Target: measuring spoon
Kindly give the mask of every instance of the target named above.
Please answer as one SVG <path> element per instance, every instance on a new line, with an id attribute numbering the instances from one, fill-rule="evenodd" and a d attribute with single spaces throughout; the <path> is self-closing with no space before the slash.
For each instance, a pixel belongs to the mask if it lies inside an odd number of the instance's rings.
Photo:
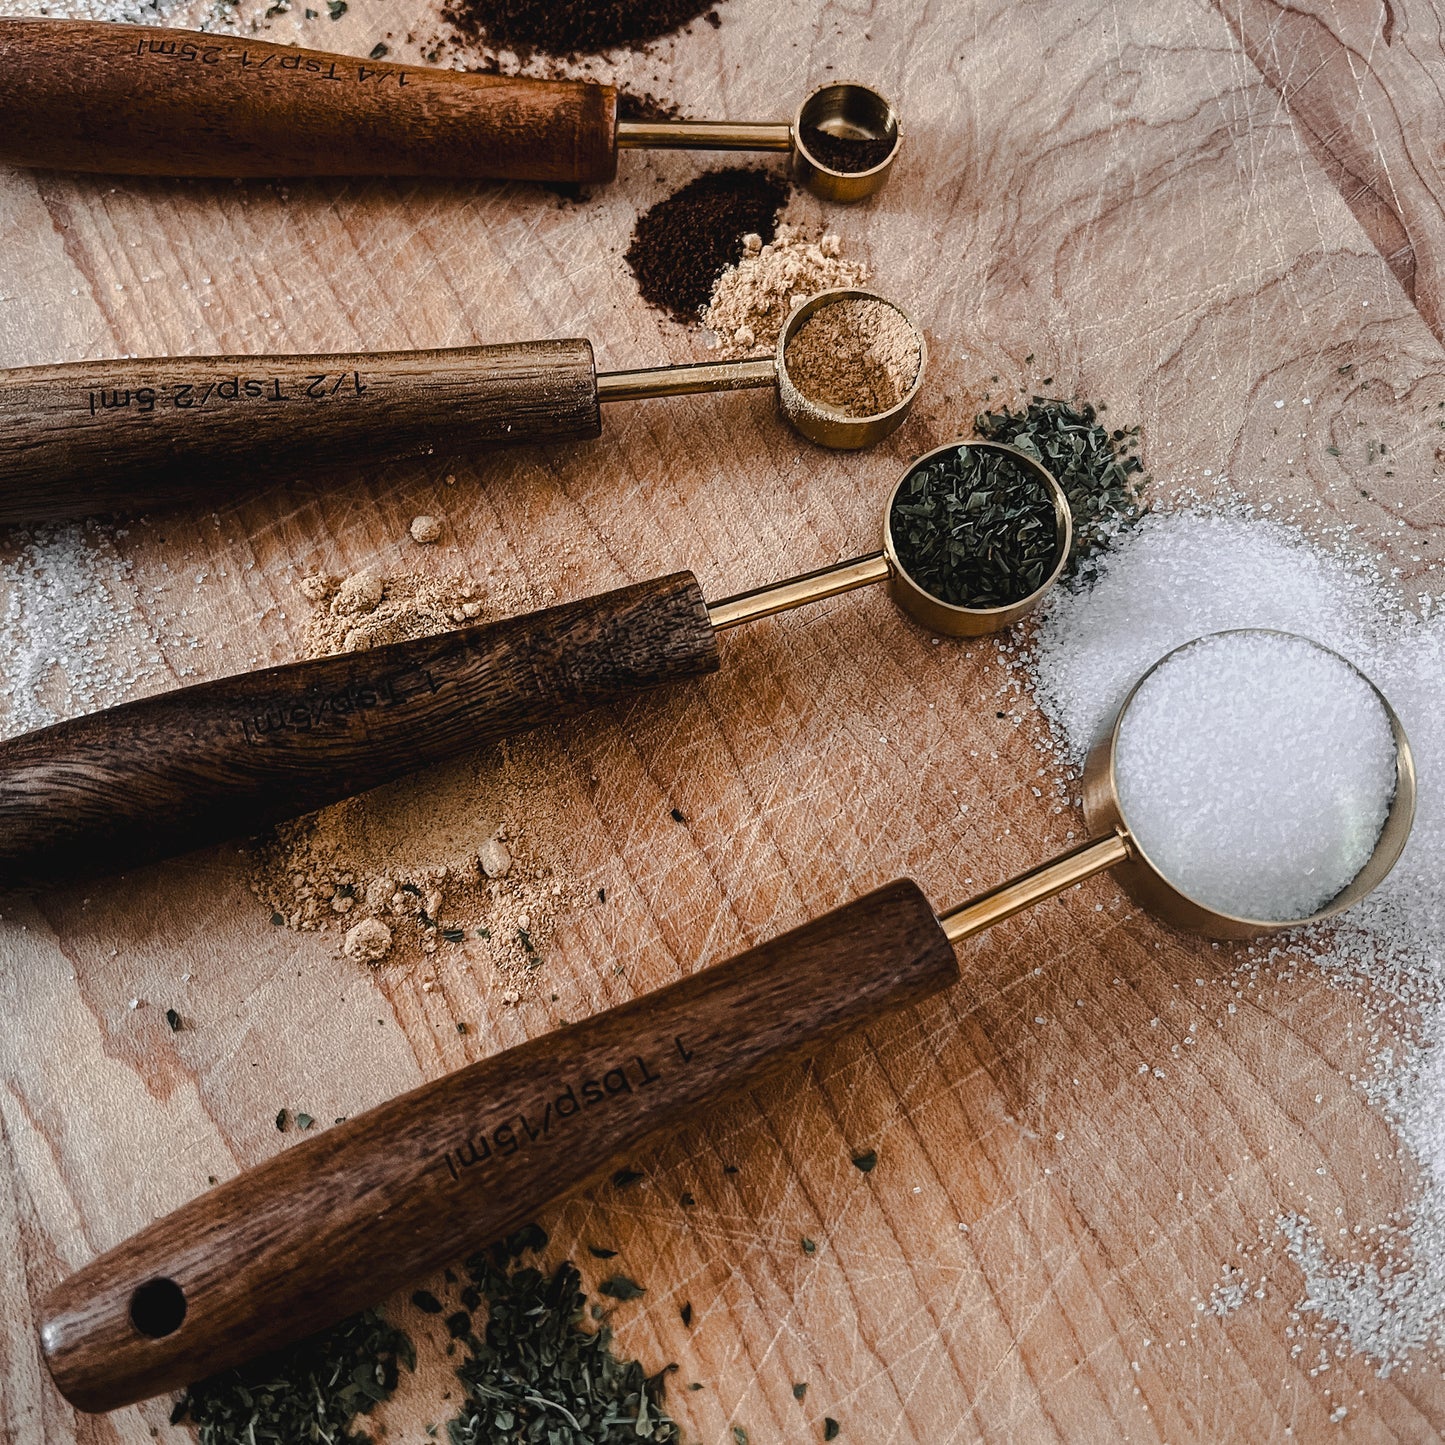
<path id="1" fill-rule="evenodd" d="M 474 624 L 426 638 L 309 660 L 206 682 L 103 710 L 0 742 L 0 880 L 44 880 L 116 870 L 258 829 L 375 787 L 436 761 L 651 687 L 705 675 L 721 666 L 716 634 L 724 629 L 884 580 L 896 601 L 929 629 L 953 635 L 979 634 L 1010 625 L 1034 607 L 1064 569 L 1073 536 L 1066 500 L 1052 476 L 1034 460 L 994 443 L 972 442 L 970 447 L 1008 452 L 1033 472 L 1054 503 L 1055 565 L 1037 590 L 1009 606 L 972 609 L 941 603 L 915 582 L 897 560 L 889 526 L 893 497 L 915 469 L 959 443 L 928 453 L 904 471 L 884 511 L 884 550 L 709 605 L 692 573 L 682 572 L 498 622 Z"/>
<path id="2" fill-rule="evenodd" d="M 554 340 L 435 350 L 310 355 L 182 357 L 75 362 L 0 371 L 0 523 L 48 520 L 202 499 L 213 505 L 234 495 L 229 483 L 300 474 L 309 464 L 326 468 L 507 443 L 591 439 L 601 433 L 601 404 L 776 386 L 782 414 L 801 435 L 824 447 L 855 450 L 877 442 L 901 425 L 921 387 L 928 358 L 922 333 L 902 309 L 866 290 L 839 288 L 815 294 L 793 311 L 770 358 L 598 373 L 588 340 Z M 804 324 L 829 305 L 852 300 L 879 302 L 898 312 L 917 338 L 920 365 L 911 385 L 897 403 L 877 413 L 855 416 L 815 403 L 800 390 L 787 366 L 786 347 Z"/>
<path id="3" fill-rule="evenodd" d="M 1091 840 L 961 906 L 937 915 L 915 882 L 902 879 L 761 946 L 599 1015 L 499 1053 L 341 1123 L 202 1195 L 69 1277 L 40 1304 L 41 1348 L 61 1393 L 83 1410 L 108 1410 L 186 1383 L 321 1329 L 523 1225 L 552 1199 L 596 1177 L 660 1131 L 697 1121 L 718 1096 L 882 1011 L 912 1004 L 959 981 L 953 945 L 1107 868 L 1166 921 L 1212 936 L 1249 937 L 1317 921 L 1358 902 L 1388 874 L 1408 839 L 1416 800 L 1413 760 L 1402 725 L 1377 690 L 1396 742 L 1395 788 L 1386 821 L 1366 862 L 1346 888 L 1309 918 L 1249 920 L 1207 908 L 1163 874 L 1133 840 L 1120 801 L 1114 763 L 1120 727 L 1139 690 L 1135 687 L 1086 767 L 1085 806 Z"/>
<path id="4" fill-rule="evenodd" d="M 77 20 L 0 18 L 0 159 L 14 165 L 115 174 L 208 177 L 425 176 L 595 184 L 614 179 L 619 149 L 672 148 L 789 153 L 794 179 L 824 200 L 852 203 L 876 192 L 886 180 L 902 142 L 897 114 L 883 95 L 861 83 L 832 81 L 808 93 L 791 122 L 619 121 L 616 88 L 588 81 L 556 81 L 473 73 L 319 52 L 230 35 Z M 816 153 L 815 130 L 834 140 L 872 143 L 866 167 L 841 170 Z"/>

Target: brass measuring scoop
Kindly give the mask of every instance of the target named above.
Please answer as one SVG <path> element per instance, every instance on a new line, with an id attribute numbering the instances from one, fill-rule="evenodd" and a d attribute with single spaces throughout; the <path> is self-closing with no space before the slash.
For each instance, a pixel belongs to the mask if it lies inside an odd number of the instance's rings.
<path id="1" fill-rule="evenodd" d="M 852 203 L 876 192 L 885 182 L 902 143 L 898 117 L 885 97 L 862 83 L 830 81 L 807 94 L 791 122 L 661 121 L 618 120 L 618 92 L 611 85 L 479 74 L 313 51 L 235 36 L 103 22 L 0 18 L 0 64 L 8 80 L 0 95 L 0 160 L 16 165 L 115 174 L 215 177 L 419 176 L 593 184 L 615 177 L 619 149 L 668 148 L 789 153 L 796 181 L 826 200 Z M 854 145 L 865 163 L 852 170 L 842 163 Z"/>
<path id="2" fill-rule="evenodd" d="M 771 357 L 598 373 L 589 340 L 555 340 L 433 350 L 308 355 L 183 357 L 73 362 L 0 371 L 0 523 L 48 520 L 233 495 L 230 484 L 303 473 L 308 465 L 324 468 L 522 442 L 592 439 L 601 434 L 601 405 L 712 392 L 776 387 L 782 414 L 802 436 L 829 449 L 861 449 L 889 435 L 904 421 L 923 383 L 928 355 L 922 332 L 902 308 L 866 290 L 843 288 L 816 293 L 790 315 Z M 786 349 L 804 324 L 829 306 L 848 301 L 876 302 L 895 311 L 918 341 L 918 370 L 896 402 L 875 413 L 855 416 L 810 400 L 789 372 Z"/>
<path id="3" fill-rule="evenodd" d="M 1054 478 L 1034 460 L 992 442 L 965 445 L 1015 455 L 1053 501 L 1054 565 L 1036 591 L 1006 606 L 973 609 L 948 605 L 927 593 L 898 562 L 889 524 L 893 499 L 917 467 L 962 443 L 932 451 L 905 469 L 883 513 L 883 550 L 708 605 L 692 573 L 678 573 L 502 621 L 473 624 L 438 635 L 216 679 L 65 721 L 0 743 L 0 880 L 50 880 L 128 867 L 257 829 L 380 785 L 436 761 L 657 685 L 700 677 L 721 666 L 717 637 L 722 630 L 885 580 L 899 605 L 935 632 L 971 636 L 1007 626 L 1035 607 L 1066 565 L 1072 537 L 1067 501 Z"/>
<path id="4" fill-rule="evenodd" d="M 960 981 L 953 945 L 1105 869 L 1116 868 L 1122 883 L 1170 922 L 1226 938 L 1265 933 L 1326 917 L 1361 899 L 1387 875 L 1407 841 L 1415 802 L 1414 767 L 1403 728 L 1381 696 L 1396 744 L 1395 790 L 1384 825 L 1364 866 L 1337 896 L 1308 919 L 1254 921 L 1206 909 L 1158 871 L 1130 836 L 1114 777 L 1115 747 L 1137 687 L 1087 765 L 1086 807 L 1092 840 L 940 916 L 913 881 L 904 878 L 780 937 L 619 1007 L 482 1060 L 326 1130 L 193 1200 L 66 1279 L 39 1307 L 42 1352 L 61 1392 L 81 1410 L 109 1410 L 183 1384 L 319 1330 L 531 1220 L 549 1201 L 601 1174 L 661 1132 L 696 1121 L 726 1092 L 884 1011 L 911 1004 Z"/>

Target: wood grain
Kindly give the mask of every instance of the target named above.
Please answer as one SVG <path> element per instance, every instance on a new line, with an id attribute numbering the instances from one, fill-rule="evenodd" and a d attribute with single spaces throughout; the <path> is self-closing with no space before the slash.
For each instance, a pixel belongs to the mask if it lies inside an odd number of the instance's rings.
<path id="1" fill-rule="evenodd" d="M 235 495 L 239 485 L 322 470 L 334 479 L 341 468 L 436 452 L 450 457 L 496 444 L 591 439 L 601 431 L 593 348 L 583 339 L 399 352 L 133 359 L 37 366 L 0 372 L 0 522 L 36 522 L 186 502 L 215 505 Z"/>
<path id="2" fill-rule="evenodd" d="M 214 508 L 65 533 L 83 578 L 113 554 L 129 566 L 106 645 L 142 644 L 157 664 L 112 672 L 107 700 L 294 658 L 308 613 L 295 582 L 311 571 L 446 569 L 572 598 L 688 565 L 716 597 L 876 546 L 883 498 L 910 456 L 966 430 L 977 410 L 1041 390 L 1105 401 L 1120 426 L 1142 421 L 1156 497 L 1227 487 L 1321 531 L 1346 524 L 1425 592 L 1445 517 L 1434 458 L 1445 354 L 1226 19 L 1205 3 L 937 6 L 799 6 L 780 46 L 776 6 L 728 0 L 711 26 L 593 71 L 701 115 L 778 116 L 809 86 L 842 73 L 874 83 L 898 104 L 905 144 L 887 189 L 848 211 L 796 198 L 789 216 L 840 241 L 928 332 L 931 376 L 902 432 L 859 456 L 816 452 L 778 425 L 766 395 L 618 405 L 599 441 L 512 449 L 479 464 L 425 459 L 369 468 L 316 496 L 279 480 Z M 1101 878 L 964 949 L 965 986 L 841 1040 L 630 1158 L 642 1181 L 587 1188 L 540 1220 L 591 1288 L 619 1268 L 649 1289 L 611 1317 L 624 1354 L 680 1369 L 668 1401 L 692 1441 L 815 1445 L 830 1414 L 846 1443 L 956 1445 L 974 1441 L 1431 1441 L 1445 1428 L 1445 1387 L 1428 1359 L 1385 1376 L 1309 1311 L 1276 1221 L 1294 1210 L 1348 1231 L 1326 1247 L 1361 1259 L 1354 1233 L 1411 1206 L 1411 1164 L 1361 1089 L 1395 1024 L 1300 959 L 1211 948 L 1158 926 Z M 33 1325 L 46 1290 L 152 1221 L 281 1148 L 280 1106 L 331 1120 L 665 984 L 906 874 L 942 907 L 1064 848 L 1081 824 L 1007 653 L 991 642 L 937 644 L 873 590 L 728 634 L 722 671 L 698 684 L 537 732 L 536 776 L 565 822 L 532 824 L 562 870 L 607 899 L 569 918 L 515 1007 L 489 959 L 464 947 L 429 964 L 360 973 L 326 935 L 273 928 L 229 847 L 0 905 L 0 1243 L 0 1418 L 23 1445 L 180 1443 L 162 1399 L 100 1417 L 80 1417 L 47 1382 Z M 418 182 L 208 183 L 0 172 L 0 363 L 16 366 L 95 356 L 430 347 L 539 335 L 592 336 L 601 367 L 709 358 L 702 341 L 644 308 L 621 258 L 637 213 L 715 160 L 629 153 L 616 183 L 577 205 L 528 187 Z M 0 679 L 59 712 L 97 686 L 58 626 L 71 552 L 0 538 L 8 626 Z M 410 56 L 433 43 L 435 11 L 403 0 L 315 21 L 244 7 L 268 37 L 365 56 L 379 40 Z M 414 1334 L 426 1369 L 369 1428 L 408 1442 L 445 1423 L 457 1396 L 444 1331 L 401 1291 L 386 1310 Z M 446 541 L 422 551 L 406 535 L 418 511 L 446 517 Z M 1216 1313 L 1215 1286 L 1244 1280 L 1243 1303 Z M 1364 437 L 1389 442 L 1390 464 L 1366 463 Z M 849 1160 L 872 1147 L 880 1162 L 866 1177 Z M 456 1298 L 441 1274 L 413 1283 Z"/>
<path id="3" fill-rule="evenodd" d="M 175 176 L 436 176 L 588 183 L 610 180 L 615 172 L 616 93 L 608 86 L 464 73 L 299 49 L 236 36 L 81 21 L 0 18 L 0 64 L 8 78 L 0 102 L 0 158 L 11 164 L 116 174 Z"/>
<path id="4" fill-rule="evenodd" d="M 169 856 L 297 816 L 477 747 L 649 688 L 699 677 L 718 668 L 718 651 L 705 602 L 691 573 L 681 573 L 518 617 L 192 685 L 96 712 L 0 742 L 0 867 L 9 881 L 85 877 Z"/>
<path id="5" fill-rule="evenodd" d="M 1354 0 L 1328 4 L 1279 4 L 1272 0 L 1245 0 L 1221 6 L 1251 59 L 1280 96 L 1321 165 L 1435 335 L 1445 340 L 1445 250 L 1440 239 L 1445 219 L 1445 193 L 1438 146 L 1438 115 L 1441 98 L 1442 19 L 1437 6 L 1400 0 Z"/>
<path id="6" fill-rule="evenodd" d="M 200 1197 L 66 1280 L 43 1305 L 41 1331 L 46 1360 L 61 1391 L 83 1410 L 104 1411 L 156 1394 L 321 1329 L 532 1219 L 539 1210 L 738 1085 L 880 1012 L 912 1004 L 958 980 L 953 952 L 918 886 L 902 880 L 747 952 L 602 1014 L 495 1055 L 336 1126 Z M 133 1323 L 137 1293 L 160 1279 L 181 1292 L 183 1316 L 163 1335 L 145 1333 Z"/>

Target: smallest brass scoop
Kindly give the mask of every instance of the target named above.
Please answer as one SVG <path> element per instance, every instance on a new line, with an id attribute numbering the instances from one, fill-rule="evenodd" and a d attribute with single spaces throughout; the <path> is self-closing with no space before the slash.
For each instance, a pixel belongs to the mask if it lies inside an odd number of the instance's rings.
<path id="1" fill-rule="evenodd" d="M 619 148 L 663 148 L 779 152 L 790 153 L 792 174 L 797 183 L 826 201 L 852 203 L 876 193 L 885 183 L 901 148 L 902 136 L 897 114 L 891 103 L 877 90 L 858 82 L 842 81 L 822 84 L 805 97 L 791 122 L 759 123 L 716 121 L 617 121 L 615 145 Z M 889 150 L 869 168 L 850 172 L 828 165 L 808 147 L 809 132 L 815 130 L 840 141 L 887 142 Z"/>

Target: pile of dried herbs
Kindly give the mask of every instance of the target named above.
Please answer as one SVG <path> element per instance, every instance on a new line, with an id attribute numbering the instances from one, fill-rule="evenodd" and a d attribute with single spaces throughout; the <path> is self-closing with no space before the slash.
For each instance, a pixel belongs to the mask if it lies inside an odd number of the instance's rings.
<path id="1" fill-rule="evenodd" d="M 548 1237 L 533 1225 L 467 1262 L 473 1289 L 486 1301 L 489 1313 L 483 1340 L 468 1331 L 463 1337 L 472 1354 L 457 1371 L 467 1390 L 467 1401 L 448 1426 L 451 1445 L 637 1445 L 638 1441 L 677 1445 L 679 1429 L 662 1409 L 663 1381 L 671 1366 L 649 1378 L 638 1362 L 618 1360 L 611 1351 L 611 1333 L 604 1322 L 594 1330 L 583 1325 L 587 1304 L 576 1268 L 564 1261 L 549 1275 L 520 1261 L 523 1254 L 544 1248 Z"/>
<path id="2" fill-rule="evenodd" d="M 916 583 L 938 599 L 952 605 L 976 608 L 1006 606 L 1039 589 L 1057 561 L 1058 527 L 1052 497 L 1034 470 L 1014 457 L 991 449 L 959 445 L 914 467 L 896 494 L 888 522 L 898 560 Z"/>
<path id="3" fill-rule="evenodd" d="M 415 1369 L 415 1352 L 410 1338 L 373 1311 L 366 1311 L 302 1343 L 192 1385 L 176 1406 L 170 1420 L 174 1425 L 189 1417 L 198 1429 L 200 1445 L 369 1445 L 370 1437 L 351 1428 L 357 1416 L 365 1416 L 395 1391 L 401 1365 Z"/>
<path id="4" fill-rule="evenodd" d="M 1137 454 L 1139 427 L 1109 429 L 1097 419 L 1103 406 L 1079 405 L 1035 395 L 1023 411 L 1004 410 L 978 416 L 974 428 L 983 439 L 1009 444 L 1045 465 L 1059 483 L 1069 502 L 1074 525 L 1071 567 L 1106 543 L 1109 538 L 1143 514 L 1140 494 L 1147 480 Z"/>

